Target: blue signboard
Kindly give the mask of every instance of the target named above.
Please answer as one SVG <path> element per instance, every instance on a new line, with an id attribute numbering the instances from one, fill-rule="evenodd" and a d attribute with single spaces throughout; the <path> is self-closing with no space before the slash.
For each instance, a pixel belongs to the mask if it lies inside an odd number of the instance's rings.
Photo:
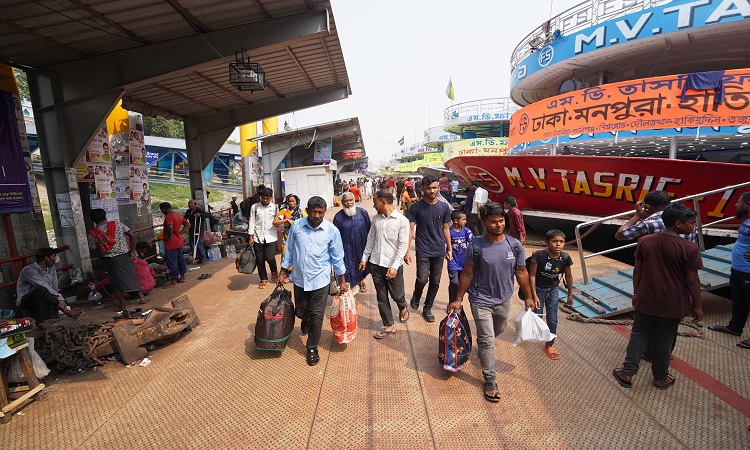
<path id="1" fill-rule="evenodd" d="M 558 21 L 558 25 L 562 27 L 560 37 L 551 41 L 526 57 L 513 69 L 511 79 L 511 89 L 526 77 L 547 67 L 576 56 L 622 43 L 683 30 L 736 21 L 750 19 L 750 5 L 747 1 L 713 0 L 675 0 L 665 5 L 636 12 L 566 35 L 565 28 L 567 17 Z M 598 6 L 607 7 L 602 1 Z"/>
<path id="2" fill-rule="evenodd" d="M 5 214 L 9 213 L 32 212 L 33 206 L 26 166 L 23 155 L 20 137 L 17 125 L 16 114 L 12 96 L 9 92 L 0 91 L 0 213 Z"/>

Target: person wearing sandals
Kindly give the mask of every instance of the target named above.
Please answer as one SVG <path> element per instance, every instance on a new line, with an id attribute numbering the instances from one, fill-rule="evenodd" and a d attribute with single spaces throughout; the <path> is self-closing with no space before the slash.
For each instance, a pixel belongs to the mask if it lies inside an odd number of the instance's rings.
<path id="1" fill-rule="evenodd" d="M 346 271 L 345 277 L 350 286 L 359 285 L 361 293 L 367 293 L 366 284 L 364 280 L 370 272 L 369 267 L 366 266 L 364 271 L 359 271 L 359 264 L 366 244 L 369 231 L 371 227 L 371 221 L 367 212 L 362 208 L 355 205 L 355 196 L 350 192 L 346 192 L 342 194 L 341 200 L 343 207 L 334 217 L 333 223 L 338 229 L 341 235 L 344 247 Z"/>
<path id="2" fill-rule="evenodd" d="M 565 276 L 567 286 L 573 286 L 572 272 L 571 267 L 573 262 L 568 253 L 562 251 L 565 243 L 565 235 L 562 231 L 554 229 L 548 231 L 545 237 L 546 249 L 537 251 L 532 254 L 528 270 L 529 274 L 530 290 L 539 308 L 533 311 L 541 317 L 543 313 L 543 308 L 546 309 L 546 321 L 551 333 L 557 335 L 559 293 L 558 288 L 561 276 Z M 544 349 L 545 354 L 552 360 L 560 360 L 560 354 L 554 346 L 555 338 L 545 344 Z M 572 289 L 568 289 L 566 306 L 571 307 L 573 303 Z"/>
<path id="3" fill-rule="evenodd" d="M 270 270 L 273 281 L 277 280 L 276 248 L 277 234 L 275 225 L 273 223 L 278 212 L 278 206 L 272 202 L 273 196 L 273 192 L 269 187 L 264 187 L 259 190 L 261 201 L 255 204 L 251 207 L 249 223 L 249 242 L 253 247 L 256 259 L 258 272 L 260 279 L 259 289 L 265 288 L 268 283 L 268 274 L 266 268 L 266 262 Z"/>
<path id="4" fill-rule="evenodd" d="M 283 258 L 291 227 L 294 222 L 306 216 L 306 214 L 301 207 L 299 197 L 293 194 L 286 195 L 285 201 L 278 213 L 276 218 L 273 222 L 273 225 L 278 226 L 283 225 L 284 229 L 282 236 L 282 249 L 281 254 Z"/>
<path id="5" fill-rule="evenodd" d="M 301 330 L 303 335 L 308 334 L 306 345 L 306 358 L 308 366 L 314 366 L 319 362 L 318 345 L 321 337 L 324 314 L 330 287 L 332 269 L 340 281 L 340 292 L 345 293 L 349 288 L 344 276 L 346 270 L 343 245 L 339 231 L 334 225 L 324 219 L 327 205 L 324 199 L 318 196 L 313 196 L 308 200 L 307 207 L 308 216 L 295 221 L 290 230 L 286 251 L 282 259 L 280 272 L 276 284 L 284 284 L 289 274 L 294 285 L 295 315 L 302 319 Z M 293 265 L 295 269 L 290 273 L 290 269 Z"/>
<path id="6" fill-rule="evenodd" d="M 642 237 L 638 242 L 635 254 L 635 265 L 633 273 L 633 295 L 632 300 L 635 316 L 623 366 L 612 371 L 615 380 L 623 387 L 632 388 L 632 379 L 638 371 L 641 358 L 648 344 L 652 347 L 652 371 L 654 379 L 652 385 L 659 389 L 668 389 L 676 380 L 669 372 L 673 338 L 682 319 L 691 314 L 696 324 L 703 318 L 698 270 L 703 268 L 700 250 L 694 243 L 680 237 L 679 234 L 688 234 L 695 228 L 697 221 L 697 212 L 677 202 L 663 210 L 662 217 L 665 228 L 662 232 Z"/>
<path id="7" fill-rule="evenodd" d="M 139 301 L 142 305 L 148 301 L 144 296 L 136 274 L 134 265 L 131 258 L 137 258 L 135 235 L 130 232 L 129 228 L 117 220 L 113 221 L 107 221 L 105 210 L 98 208 L 90 210 L 90 219 L 95 225 L 88 235 L 89 247 L 95 251 L 100 256 L 111 279 L 111 284 L 120 309 L 126 309 L 124 293 L 136 292 L 139 297 Z M 101 245 L 101 239 L 105 234 L 115 242 L 105 250 Z"/>
<path id="8" fill-rule="evenodd" d="M 738 337 L 742 335 L 745 326 L 750 315 L 750 191 L 742 194 L 736 204 L 736 212 L 735 217 L 744 221 L 738 229 L 737 240 L 732 249 L 732 260 L 730 274 L 730 294 L 732 302 L 731 318 L 727 326 L 717 325 L 709 327 L 710 330 L 727 334 Z M 750 349 L 750 339 L 745 339 L 736 344 L 739 348 Z"/>
<path id="9" fill-rule="evenodd" d="M 373 202 L 377 213 L 373 219 L 371 227 L 367 237 L 367 242 L 359 266 L 360 270 L 364 271 L 369 263 L 373 283 L 375 287 L 378 307 L 384 328 L 373 336 L 377 339 L 383 339 L 396 333 L 396 329 L 389 300 L 388 295 L 396 302 L 399 310 L 399 318 L 402 323 L 406 323 L 410 317 L 405 296 L 403 269 L 404 258 L 408 249 L 409 241 L 409 220 L 395 209 L 394 196 L 388 191 L 379 190 L 373 197 Z"/>
<path id="10" fill-rule="evenodd" d="M 35 264 L 30 264 L 24 267 L 20 272 L 16 286 L 17 299 L 16 304 L 21 311 L 26 313 L 38 323 L 51 319 L 57 319 L 60 312 L 72 318 L 79 318 L 83 311 L 69 311 L 63 297 L 60 293 L 55 265 L 56 265 L 58 250 L 48 247 L 44 247 L 37 250 L 35 257 Z"/>
<path id="11" fill-rule="evenodd" d="M 484 235 L 473 240 L 466 250 L 463 268 L 456 297 L 448 304 L 447 313 L 461 310 L 464 295 L 468 292 L 470 304 L 476 327 L 476 333 L 480 361 L 484 380 L 483 391 L 484 398 L 490 402 L 500 402 L 500 396 L 496 380 L 494 343 L 505 328 L 511 307 L 510 299 L 514 293 L 514 275 L 525 295 L 525 308 L 534 310 L 538 307 L 531 296 L 527 271 L 525 265 L 525 253 L 523 247 L 518 240 L 503 233 L 505 225 L 505 214 L 501 204 L 488 202 L 482 206 L 480 213 L 485 231 Z"/>

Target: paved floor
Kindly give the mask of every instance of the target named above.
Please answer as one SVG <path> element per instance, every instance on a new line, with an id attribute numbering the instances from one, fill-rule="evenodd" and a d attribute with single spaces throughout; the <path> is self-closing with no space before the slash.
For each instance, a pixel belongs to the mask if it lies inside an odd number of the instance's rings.
<path id="1" fill-rule="evenodd" d="M 371 335 L 381 326 L 371 282 L 368 294 L 358 295 L 359 335 L 351 345 L 337 345 L 326 322 L 320 349 L 321 363 L 312 368 L 305 365 L 304 340 L 297 329 L 283 355 L 255 351 L 252 336 L 258 305 L 271 290 L 257 290 L 257 275 L 240 275 L 226 259 L 208 265 L 191 274 L 189 282 L 176 289 L 160 290 L 151 295 L 153 305 L 160 305 L 182 293 L 189 295 L 202 323 L 177 342 L 151 352 L 151 365 L 127 367 L 112 361 L 96 371 L 72 376 L 53 376 L 46 380 L 48 398 L 28 405 L 6 425 L 0 425 L 0 449 L 146 449 L 236 448 L 241 449 L 434 449 L 438 448 L 621 449 L 750 449 L 750 352 L 736 347 L 737 338 L 708 331 L 707 339 L 679 338 L 672 367 L 678 383 L 666 392 L 652 388 L 649 364 L 644 362 L 631 390 L 620 388 L 609 372 L 623 361 L 629 328 L 622 326 L 583 324 L 561 318 L 557 347 L 563 358 L 555 363 L 544 356 L 540 345 L 526 344 L 512 348 L 514 330 L 511 324 L 496 344 L 498 379 L 504 400 L 494 405 L 483 400 L 481 389 L 481 372 L 476 354 L 459 374 L 446 373 L 437 363 L 437 323 L 428 324 L 417 314 L 392 337 L 378 342 Z M 706 324 L 725 323 L 729 315 L 729 301 L 704 293 Z M 621 265 L 602 257 L 595 261 L 594 276 Z M 446 275 L 435 308 L 447 305 Z M 87 313 L 89 320 L 113 314 L 112 308 Z M 416 273 L 413 266 L 406 269 L 407 293 Z M 197 280 L 198 273 L 214 273 L 211 279 Z M 521 301 L 513 298 L 513 315 L 520 309 Z"/>

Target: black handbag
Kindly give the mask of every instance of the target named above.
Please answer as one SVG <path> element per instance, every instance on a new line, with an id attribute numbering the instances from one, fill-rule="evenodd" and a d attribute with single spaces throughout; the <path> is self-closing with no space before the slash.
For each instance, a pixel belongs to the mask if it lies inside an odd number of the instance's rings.
<path id="1" fill-rule="evenodd" d="M 333 267 L 331 269 L 331 280 L 329 286 L 329 295 L 334 297 L 340 295 L 340 286 L 339 284 L 336 276 Z"/>

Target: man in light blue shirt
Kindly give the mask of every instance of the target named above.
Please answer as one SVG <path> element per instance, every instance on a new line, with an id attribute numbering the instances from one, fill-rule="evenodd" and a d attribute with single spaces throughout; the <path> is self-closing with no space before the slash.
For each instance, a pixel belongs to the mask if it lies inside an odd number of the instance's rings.
<path id="1" fill-rule="evenodd" d="M 306 209 L 308 216 L 294 222 L 290 229 L 278 279 L 279 285 L 286 282 L 290 268 L 294 268 L 290 277 L 294 285 L 295 314 L 302 319 L 301 328 L 303 336 L 309 332 L 307 344 L 307 365 L 314 366 L 319 362 L 318 345 L 321 336 L 324 313 L 331 279 L 331 267 L 339 278 L 342 293 L 349 289 L 344 277 L 346 271 L 343 244 L 338 229 L 324 218 L 327 207 L 325 200 L 317 195 L 309 199 Z"/>

